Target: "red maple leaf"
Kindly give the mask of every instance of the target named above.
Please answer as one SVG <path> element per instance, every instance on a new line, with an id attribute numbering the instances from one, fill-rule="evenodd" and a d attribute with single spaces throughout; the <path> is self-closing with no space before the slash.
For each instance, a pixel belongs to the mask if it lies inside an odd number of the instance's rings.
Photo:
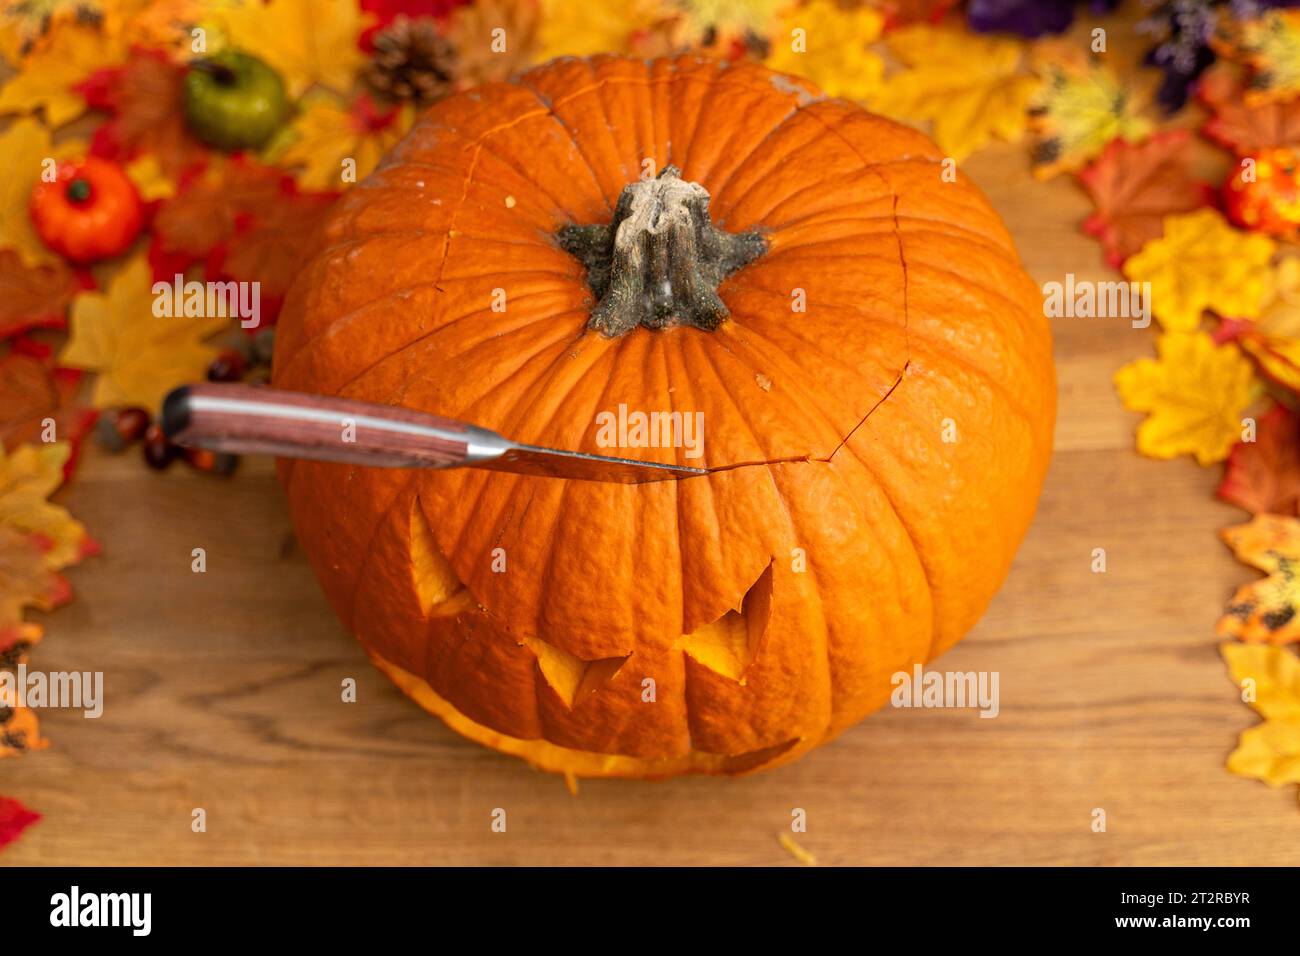
<path id="1" fill-rule="evenodd" d="M 65 480 L 71 477 L 79 457 L 81 441 L 96 419 L 96 411 L 78 404 L 76 400 L 83 375 L 81 370 L 54 367 L 49 346 L 20 337 L 13 342 L 10 352 L 0 357 L 0 445 L 11 451 L 20 444 L 41 442 L 47 420 L 53 420 L 56 439 L 70 441 L 72 451 L 64 467 Z"/>
<path id="2" fill-rule="evenodd" d="M 76 292 L 94 285 L 87 272 L 84 277 L 62 265 L 26 266 L 14 250 L 0 250 L 0 340 L 36 328 L 61 328 L 65 325 L 67 308 Z"/>
<path id="3" fill-rule="evenodd" d="M 1084 221 L 1082 229 L 1102 240 L 1109 264 L 1117 267 L 1146 243 L 1163 235 L 1163 220 L 1166 215 L 1191 211 L 1212 201 L 1213 188 L 1195 179 L 1190 172 L 1189 133 L 1185 130 L 1168 130 L 1136 145 L 1117 139 L 1108 144 L 1099 157 L 1078 176 L 1095 203 L 1096 211 Z"/>
<path id="4" fill-rule="evenodd" d="M 127 65 L 98 70 L 75 87 L 91 107 L 111 114 L 112 118 L 97 129 L 91 141 L 91 153 L 119 162 L 125 162 L 142 153 L 154 154 L 164 173 L 175 179 L 206 156 L 202 146 L 189 132 L 184 119 L 184 78 L 186 69 L 169 61 L 161 51 L 136 49 Z"/>
<path id="5" fill-rule="evenodd" d="M 27 808 L 16 799 L 8 797 L 0 796 L 0 849 L 17 839 L 25 829 L 41 819 L 41 815 Z"/>
<path id="6" fill-rule="evenodd" d="M 1217 491 L 1219 498 L 1254 514 L 1265 513 L 1296 515 L 1300 501 L 1300 418 L 1283 404 L 1275 404 L 1268 412 L 1259 418 L 1255 442 L 1240 442 L 1234 446 L 1228 457 L 1225 475 Z"/>
<path id="7" fill-rule="evenodd" d="M 1249 107 L 1245 104 L 1243 85 L 1239 77 L 1225 68 L 1215 68 L 1204 75 L 1198 84 L 1198 98 L 1213 114 L 1202 126 L 1203 135 L 1240 155 L 1271 147 L 1300 145 L 1300 97 Z"/>

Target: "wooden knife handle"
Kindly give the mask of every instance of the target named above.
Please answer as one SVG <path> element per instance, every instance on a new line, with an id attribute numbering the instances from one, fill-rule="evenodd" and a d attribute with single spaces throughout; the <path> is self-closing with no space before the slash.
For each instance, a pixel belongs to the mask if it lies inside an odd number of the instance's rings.
<path id="1" fill-rule="evenodd" d="M 491 459 L 500 453 L 493 443 L 508 444 L 493 433 L 461 422 L 398 407 L 240 384 L 198 384 L 178 388 L 168 395 L 163 405 L 162 426 L 169 438 L 178 444 L 226 452 L 262 454 L 389 467 L 450 467 Z"/>

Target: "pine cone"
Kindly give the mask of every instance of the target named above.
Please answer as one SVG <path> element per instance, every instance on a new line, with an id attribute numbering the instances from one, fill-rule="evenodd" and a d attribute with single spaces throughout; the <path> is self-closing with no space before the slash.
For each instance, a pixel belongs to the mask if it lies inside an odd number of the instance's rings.
<path id="1" fill-rule="evenodd" d="M 452 89 L 456 74 L 456 52 L 454 47 L 440 32 L 432 18 L 413 19 L 400 15 L 374 37 L 371 61 L 365 72 L 365 80 L 378 94 L 394 99 L 428 103 L 447 95 Z"/>

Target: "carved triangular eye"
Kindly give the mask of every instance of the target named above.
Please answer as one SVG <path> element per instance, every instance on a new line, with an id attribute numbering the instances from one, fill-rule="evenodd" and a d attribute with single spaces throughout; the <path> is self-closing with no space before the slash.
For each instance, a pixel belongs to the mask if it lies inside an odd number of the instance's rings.
<path id="1" fill-rule="evenodd" d="M 536 656 L 538 665 L 544 678 L 566 705 L 571 709 L 614 677 L 631 655 L 589 660 L 583 659 L 537 638 L 525 638 L 524 642 Z"/>
<path id="2" fill-rule="evenodd" d="M 409 551 L 409 566 L 422 614 L 426 617 L 433 617 L 454 613 L 468 602 L 469 594 L 436 544 L 435 538 L 417 498 L 413 501 L 410 518 Z"/>
<path id="3" fill-rule="evenodd" d="M 743 683 L 744 674 L 757 653 L 770 615 L 772 580 L 772 569 L 769 565 L 747 592 L 739 609 L 729 611 L 720 619 L 702 625 L 680 639 L 679 646 L 697 662 L 722 675 Z"/>

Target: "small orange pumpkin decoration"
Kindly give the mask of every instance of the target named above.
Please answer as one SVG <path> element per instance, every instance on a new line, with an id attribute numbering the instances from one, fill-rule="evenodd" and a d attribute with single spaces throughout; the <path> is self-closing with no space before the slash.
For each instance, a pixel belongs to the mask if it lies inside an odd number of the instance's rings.
<path id="1" fill-rule="evenodd" d="M 690 56 L 649 61 L 606 56 L 564 60 L 438 102 L 375 173 L 340 200 L 323 248 L 298 278 L 279 323 L 274 380 L 280 387 L 396 404 L 479 423 L 521 441 L 722 469 L 706 477 L 633 486 L 474 471 L 383 470 L 304 461 L 280 464 L 296 528 L 329 600 L 381 669 L 420 704 L 472 739 L 573 776 L 662 776 L 691 772 L 732 773 L 789 762 L 887 702 L 893 674 L 945 652 L 975 623 L 1003 579 L 1032 516 L 1049 457 L 1056 399 L 1049 333 L 1039 297 L 998 217 L 970 183 L 944 181 L 942 155 L 925 136 L 761 67 Z M 636 413 L 702 413 L 704 440 L 700 458 L 664 425 L 657 447 L 606 447 L 598 424 L 635 422 Z"/>

